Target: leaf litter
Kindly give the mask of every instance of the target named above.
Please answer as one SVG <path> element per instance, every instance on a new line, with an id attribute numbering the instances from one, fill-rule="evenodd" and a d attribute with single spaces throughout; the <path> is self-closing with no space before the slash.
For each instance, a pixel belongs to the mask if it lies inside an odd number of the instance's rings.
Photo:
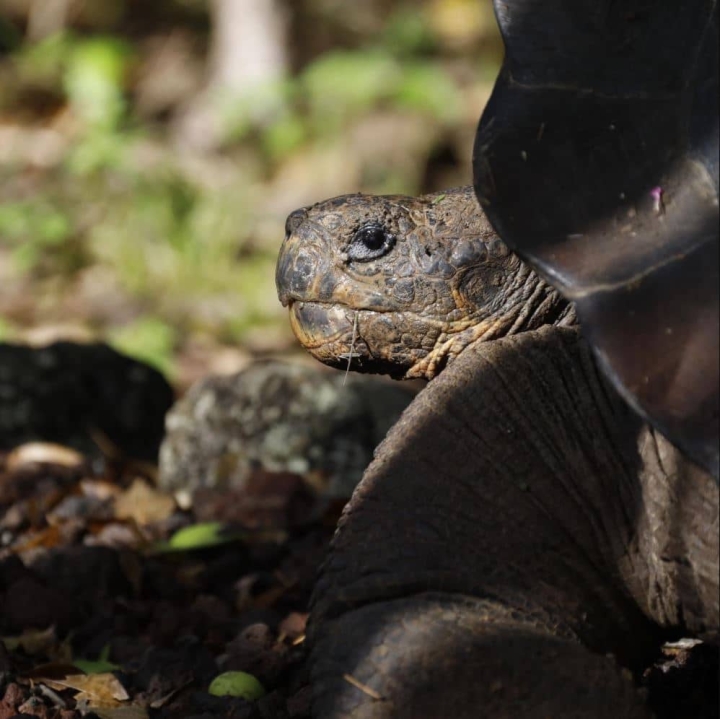
<path id="1" fill-rule="evenodd" d="M 153 469 L 114 459 L 99 468 L 76 451 L 57 445 L 34 444 L 0 454 L 0 719 L 24 712 L 48 719 L 72 719 L 90 715 L 106 719 L 179 719 L 187 716 L 303 719 L 310 716 L 308 683 L 304 663 L 304 638 L 308 602 L 315 574 L 330 538 L 341 505 L 322 501 L 311 483 L 296 475 L 258 470 L 241 493 L 207 491 L 180 509 L 173 495 L 155 488 Z M 207 689 L 223 674 L 241 682 L 224 696 L 215 696 Z"/>

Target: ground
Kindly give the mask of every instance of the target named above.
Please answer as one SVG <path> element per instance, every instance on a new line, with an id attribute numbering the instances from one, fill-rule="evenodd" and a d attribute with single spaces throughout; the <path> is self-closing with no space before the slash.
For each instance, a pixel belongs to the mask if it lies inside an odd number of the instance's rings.
<path id="1" fill-rule="evenodd" d="M 229 522 L 218 534 L 217 523 L 195 521 L 209 511 L 202 506 L 181 510 L 173 497 L 153 489 L 152 466 L 98 461 L 94 467 L 70 449 L 36 443 L 0 457 L 0 528 L 3 548 L 0 554 L 0 719 L 27 715 L 61 719 L 96 715 L 102 717 L 233 717 L 294 718 L 309 717 L 303 643 L 308 601 L 315 573 L 333 530 L 340 507 L 332 504 L 321 507 L 301 487 L 301 477 L 265 475 L 256 483 L 257 496 L 246 496 L 245 512 L 260 504 L 276 508 L 263 513 L 262 526 L 243 530 Z M 255 702 L 211 696 L 207 690 L 214 677 L 229 669 L 250 672 L 268 692 Z M 195 523 L 195 536 L 177 530 Z"/>

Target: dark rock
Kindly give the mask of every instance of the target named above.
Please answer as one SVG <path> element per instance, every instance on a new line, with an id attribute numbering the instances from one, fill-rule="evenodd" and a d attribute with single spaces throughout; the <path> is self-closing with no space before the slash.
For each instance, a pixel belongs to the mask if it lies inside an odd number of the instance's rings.
<path id="1" fill-rule="evenodd" d="M 188 638 L 184 638 L 170 648 L 150 647 L 135 666 L 130 665 L 132 683 L 136 689 L 150 694 L 155 698 L 159 698 L 190 684 L 197 687 L 206 687 L 218 672 L 213 656 L 204 646 Z"/>
<path id="2" fill-rule="evenodd" d="M 311 699 L 312 691 L 310 686 L 305 686 L 300 689 L 287 700 L 287 710 L 291 719 L 300 719 L 300 717 L 310 717 L 311 711 Z"/>
<path id="3" fill-rule="evenodd" d="M 224 671 L 243 671 L 251 674 L 266 686 L 271 686 L 276 684 L 281 673 L 288 667 L 288 649 L 286 645 L 278 644 L 276 636 L 266 624 L 257 623 L 249 626 L 227 645 L 227 660 Z"/>
<path id="4" fill-rule="evenodd" d="M 256 704 L 259 715 L 262 719 L 288 719 L 288 714 L 286 708 L 286 700 L 279 692 L 272 692 L 259 699 Z"/>
<path id="5" fill-rule="evenodd" d="M 2 676 L 8 672 L 9 672 L 11 664 L 10 663 L 10 658 L 3 642 L 0 640 L 0 690 L 2 687 Z"/>
<path id="6" fill-rule="evenodd" d="M 67 445 L 94 457 L 101 455 L 92 432 L 104 434 L 124 455 L 140 459 L 155 460 L 163 433 L 164 415 L 173 402 L 173 392 L 168 383 L 158 371 L 141 362 L 123 355 L 103 344 L 82 344 L 60 342 L 39 348 L 0 342 L 0 449 L 8 449 L 29 441 L 48 441 Z"/>
<path id="7" fill-rule="evenodd" d="M 26 575 L 11 584 L 0 601 L 1 612 L 0 629 L 7 634 L 18 634 L 28 628 L 45 628 L 54 624 L 60 632 L 82 619 L 83 614 L 79 605 L 73 600 L 72 595 L 48 586 L 32 575 Z"/>
<path id="8" fill-rule="evenodd" d="M 246 700 L 234 697 L 210 695 L 206 692 L 196 691 L 186 697 L 174 707 L 171 716 L 186 719 L 251 719 L 257 715 L 252 704 Z"/>
<path id="9" fill-rule="evenodd" d="M 12 554 L 0 560 L 0 592 L 21 578 L 31 574 L 30 570 L 25 566 L 20 558 L 16 555 Z"/>
<path id="10" fill-rule="evenodd" d="M 124 571 L 119 553 L 107 547 L 95 546 L 70 546 L 49 551 L 39 556 L 32 566 L 33 570 L 50 586 L 64 591 L 73 596 L 78 596 L 94 606 L 106 600 L 132 596 L 133 588 Z"/>

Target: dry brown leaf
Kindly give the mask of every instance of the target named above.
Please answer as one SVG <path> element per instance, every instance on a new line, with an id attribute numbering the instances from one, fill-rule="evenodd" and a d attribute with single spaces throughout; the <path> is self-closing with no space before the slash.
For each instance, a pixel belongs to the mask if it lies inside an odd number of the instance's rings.
<path id="1" fill-rule="evenodd" d="M 74 674 L 63 677 L 56 677 L 45 679 L 41 677 L 35 677 L 36 681 L 46 683 L 54 689 L 72 689 L 78 692 L 75 697 L 76 701 L 81 702 L 89 707 L 112 707 L 117 706 L 119 702 L 127 701 L 129 696 L 124 687 L 113 673 L 107 672 L 98 674 Z"/>
<path id="2" fill-rule="evenodd" d="M 78 668 L 71 665 L 52 663 L 39 666 L 28 672 L 24 673 L 23 678 L 37 684 L 43 684 L 56 691 L 71 689 L 76 691 L 75 699 L 79 705 L 91 708 L 99 707 L 110 708 L 120 706 L 121 702 L 129 701 L 129 695 L 115 675 L 109 672 L 94 674 L 79 673 Z"/>
<path id="3" fill-rule="evenodd" d="M 70 676 L 78 674 L 79 670 L 74 665 L 62 662 L 50 662 L 38 665 L 31 669 L 21 673 L 20 678 L 24 680 L 28 680 L 32 682 L 45 684 L 59 690 L 67 688 L 60 683 Z"/>
<path id="4" fill-rule="evenodd" d="M 153 481 L 157 481 L 158 470 L 156 464 L 142 460 L 126 456 L 125 451 L 110 438 L 107 434 L 97 427 L 90 428 L 90 434 L 93 440 L 104 456 L 114 462 L 121 463 L 126 470 L 134 472 Z"/>
<path id="5" fill-rule="evenodd" d="M 80 488 L 83 495 L 96 498 L 100 500 L 107 500 L 116 497 L 121 491 L 117 485 L 104 479 L 83 479 L 80 483 Z"/>
<path id="6" fill-rule="evenodd" d="M 282 642 L 287 638 L 293 642 L 300 637 L 304 636 L 309 613 L 291 612 L 281 621 L 278 627 L 279 636 L 277 641 Z"/>
<path id="7" fill-rule="evenodd" d="M 73 639 L 72 633 L 69 633 L 61 642 L 48 650 L 47 655 L 50 660 L 61 664 L 71 664 L 73 656 L 72 637 Z"/>
<path id="8" fill-rule="evenodd" d="M 77 467 L 83 464 L 85 460 L 84 456 L 75 450 L 59 444 L 40 442 L 30 442 L 19 446 L 12 450 L 7 457 L 6 463 L 8 471 L 15 471 L 24 465 L 42 463 L 59 465 L 69 467 Z"/>
<path id="9" fill-rule="evenodd" d="M 13 545 L 13 551 L 19 555 L 33 549 L 40 548 L 51 549 L 63 544 L 65 540 L 64 526 L 59 524 L 54 524 L 35 532 L 28 532 L 18 544 Z"/>
<path id="10" fill-rule="evenodd" d="M 124 459 L 124 452 L 107 434 L 97 427 L 91 427 L 89 430 L 90 436 L 103 455 L 107 458 L 117 461 Z"/>
<path id="11" fill-rule="evenodd" d="M 91 536 L 86 536 L 84 542 L 88 544 L 109 546 L 118 549 L 125 548 L 134 549 L 143 548 L 151 543 L 151 539 L 139 524 L 133 521 L 120 520 L 106 523 L 92 522 L 88 523 L 88 530 Z"/>
<path id="12" fill-rule="evenodd" d="M 194 679 L 190 679 L 190 680 L 174 688 L 166 694 L 150 702 L 149 707 L 153 709 L 160 709 L 176 697 L 181 692 L 193 683 Z"/>
<path id="13" fill-rule="evenodd" d="M 26 654 L 32 656 L 40 654 L 47 654 L 50 650 L 57 643 L 57 639 L 54 626 L 51 626 L 46 629 L 29 629 L 24 631 L 20 636 L 0 637 L 0 642 L 2 642 L 9 651 L 13 651 L 18 648 L 22 648 Z"/>
<path id="14" fill-rule="evenodd" d="M 284 596 L 289 591 L 289 587 L 281 585 L 277 585 L 270 588 L 254 597 L 253 602 L 253 606 L 260 608 L 270 608 L 274 606 L 278 600 Z"/>
<path id="15" fill-rule="evenodd" d="M 116 516 L 121 519 L 132 519 L 141 525 L 165 520 L 175 511 L 175 502 L 172 496 L 154 489 L 140 478 L 134 480 L 129 489 L 118 497 L 115 502 Z"/>

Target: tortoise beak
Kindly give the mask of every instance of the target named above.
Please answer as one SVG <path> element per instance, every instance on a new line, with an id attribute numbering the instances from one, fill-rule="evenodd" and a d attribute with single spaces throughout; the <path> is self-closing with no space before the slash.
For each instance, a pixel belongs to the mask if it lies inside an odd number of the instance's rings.
<path id="1" fill-rule="evenodd" d="M 289 290 L 293 263 L 291 254 L 285 251 L 285 245 L 282 246 L 276 267 L 276 273 L 275 278 L 278 297 L 283 307 L 287 307 L 291 301 L 290 288 Z"/>
<path id="2" fill-rule="evenodd" d="M 279 299 L 283 306 L 288 306 L 292 300 L 301 299 L 308 296 L 312 284 L 316 281 L 320 258 L 314 248 L 301 242 L 296 235 L 291 235 L 284 240 L 280 251 L 276 267 L 276 286 Z"/>

